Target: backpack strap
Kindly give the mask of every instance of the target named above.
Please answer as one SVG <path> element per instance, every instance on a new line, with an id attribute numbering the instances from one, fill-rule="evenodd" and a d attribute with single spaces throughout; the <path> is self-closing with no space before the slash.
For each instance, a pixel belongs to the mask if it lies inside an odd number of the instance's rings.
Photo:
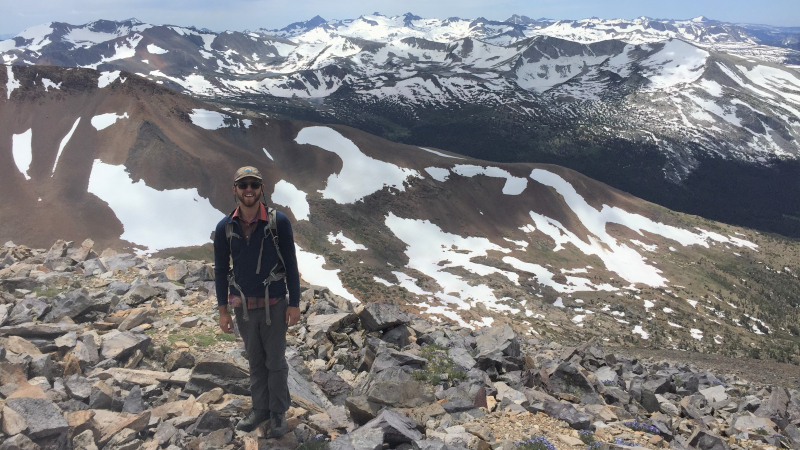
<path id="1" fill-rule="evenodd" d="M 269 276 L 264 280 L 266 307 L 266 324 L 271 326 L 271 320 L 269 310 L 269 285 L 274 281 L 278 281 L 284 279 L 286 275 L 285 267 L 285 263 L 279 247 L 279 238 L 277 230 L 277 213 L 276 209 L 270 207 L 268 210 L 268 226 L 264 226 L 264 236 L 262 239 L 262 247 L 260 252 L 260 256 L 263 251 L 264 242 L 269 234 L 270 235 L 279 260 L 270 271 Z M 257 273 L 260 268 L 260 257 L 259 258 Z"/>
<path id="2" fill-rule="evenodd" d="M 226 239 L 227 239 L 229 246 L 229 264 L 228 283 L 238 290 L 243 306 L 243 317 L 245 321 L 249 321 L 249 315 L 247 309 L 247 300 L 235 279 L 232 254 L 230 251 L 232 237 L 242 238 L 233 231 L 233 223 L 231 219 L 225 226 Z"/>

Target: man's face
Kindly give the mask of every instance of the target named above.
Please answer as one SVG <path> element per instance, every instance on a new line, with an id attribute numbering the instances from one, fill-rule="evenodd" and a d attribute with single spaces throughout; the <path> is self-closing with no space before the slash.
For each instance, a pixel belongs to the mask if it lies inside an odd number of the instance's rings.
<path id="1" fill-rule="evenodd" d="M 263 188 L 260 180 L 251 177 L 247 177 L 237 181 L 233 188 L 234 192 L 240 204 L 246 207 L 251 207 L 257 204 Z"/>

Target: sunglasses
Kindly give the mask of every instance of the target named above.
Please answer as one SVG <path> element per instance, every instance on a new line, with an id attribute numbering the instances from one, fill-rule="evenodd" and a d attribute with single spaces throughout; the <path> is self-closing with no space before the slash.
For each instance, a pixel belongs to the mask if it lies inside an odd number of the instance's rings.
<path id="1" fill-rule="evenodd" d="M 259 188 L 263 185 L 261 184 L 263 183 L 254 181 L 255 182 L 240 182 L 235 184 L 235 186 L 241 190 L 245 190 L 249 187 L 248 186 L 254 190 L 260 189 Z"/>

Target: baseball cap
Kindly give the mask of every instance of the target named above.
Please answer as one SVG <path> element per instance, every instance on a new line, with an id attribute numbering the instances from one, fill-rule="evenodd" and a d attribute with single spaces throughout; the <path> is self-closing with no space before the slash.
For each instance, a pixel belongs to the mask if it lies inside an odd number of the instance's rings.
<path id="1" fill-rule="evenodd" d="M 235 183 L 244 178 L 252 177 L 257 179 L 263 181 L 262 175 L 258 169 L 252 166 L 245 166 L 240 168 L 235 172 L 234 179 L 234 183 Z"/>

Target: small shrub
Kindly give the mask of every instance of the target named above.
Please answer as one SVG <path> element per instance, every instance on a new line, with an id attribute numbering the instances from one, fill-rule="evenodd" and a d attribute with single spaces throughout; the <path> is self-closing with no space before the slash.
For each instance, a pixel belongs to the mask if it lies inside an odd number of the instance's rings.
<path id="1" fill-rule="evenodd" d="M 589 430 L 580 430 L 579 433 L 579 437 L 582 442 L 587 445 L 591 447 L 591 444 L 595 443 L 596 441 L 593 433 Z"/>
<path id="2" fill-rule="evenodd" d="M 317 436 L 299 446 L 296 450 L 323 450 L 328 448 L 328 441 L 322 437 Z"/>
<path id="3" fill-rule="evenodd" d="M 639 444 L 634 442 L 626 441 L 620 438 L 616 438 L 614 442 L 617 445 L 634 447 L 638 447 L 642 445 Z"/>
<path id="4" fill-rule="evenodd" d="M 556 450 L 555 446 L 543 435 L 533 437 L 523 441 L 518 441 L 515 443 L 516 447 L 515 446 L 516 450 Z"/>
<path id="5" fill-rule="evenodd" d="M 755 433 L 762 436 L 766 436 L 769 434 L 766 429 L 762 426 L 763 427 L 757 427 L 759 428 L 755 430 Z"/>

